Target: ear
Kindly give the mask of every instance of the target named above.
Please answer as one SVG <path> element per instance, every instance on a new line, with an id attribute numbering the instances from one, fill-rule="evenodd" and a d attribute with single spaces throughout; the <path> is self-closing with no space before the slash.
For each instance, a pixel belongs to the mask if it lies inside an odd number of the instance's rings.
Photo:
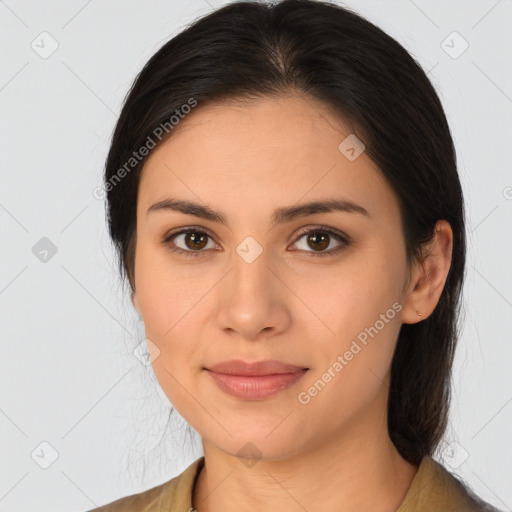
<path id="1" fill-rule="evenodd" d="M 415 262 L 411 271 L 411 277 L 407 287 L 406 296 L 403 307 L 402 318 L 402 323 L 413 324 L 425 319 L 433 312 L 443 291 L 451 264 L 453 241 L 453 234 L 450 224 L 444 220 L 440 220 L 436 224 L 433 240 L 423 250 L 422 260 Z"/>

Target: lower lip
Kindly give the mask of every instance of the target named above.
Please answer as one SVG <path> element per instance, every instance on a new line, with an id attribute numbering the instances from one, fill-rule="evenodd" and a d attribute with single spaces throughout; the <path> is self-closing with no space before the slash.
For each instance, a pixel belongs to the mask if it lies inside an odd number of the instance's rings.
<path id="1" fill-rule="evenodd" d="M 256 376 L 245 376 L 224 374 L 208 371 L 209 374 L 220 389 L 225 392 L 235 397 L 250 400 L 254 400 L 263 399 L 290 387 L 296 382 L 305 374 L 307 370 L 285 374 L 279 374 Z"/>

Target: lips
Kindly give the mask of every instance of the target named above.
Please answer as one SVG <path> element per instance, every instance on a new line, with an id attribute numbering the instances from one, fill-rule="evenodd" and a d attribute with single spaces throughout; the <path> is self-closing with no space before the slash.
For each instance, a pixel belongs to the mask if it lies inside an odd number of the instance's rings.
<path id="1" fill-rule="evenodd" d="M 230 360 L 204 368 L 217 386 L 224 392 L 239 399 L 248 400 L 262 400 L 285 390 L 294 385 L 310 369 L 299 366 L 274 360 L 269 360 L 250 363 L 239 360 Z"/>
<path id="2" fill-rule="evenodd" d="M 251 376 L 260 376 L 269 375 L 288 374 L 300 372 L 309 369 L 304 367 L 282 362 L 277 360 L 268 360 L 250 363 L 240 360 L 230 360 L 210 366 L 206 369 L 214 372 L 228 375 Z"/>

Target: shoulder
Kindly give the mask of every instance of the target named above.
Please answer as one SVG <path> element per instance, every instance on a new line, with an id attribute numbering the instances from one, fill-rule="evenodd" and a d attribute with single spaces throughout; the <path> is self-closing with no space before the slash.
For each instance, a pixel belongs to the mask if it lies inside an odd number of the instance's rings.
<path id="1" fill-rule="evenodd" d="M 112 502 L 89 511 L 90 512 L 165 512 L 172 510 L 178 512 L 187 512 L 190 507 L 193 486 L 197 475 L 204 463 L 204 457 L 200 457 L 191 464 L 180 474 L 169 481 L 142 492 L 124 497 Z"/>
<path id="2" fill-rule="evenodd" d="M 448 471 L 445 467 L 431 457 L 426 455 L 422 460 L 417 472 L 405 497 L 397 512 L 416 512 L 420 511 L 439 512 L 501 512 L 481 499 L 457 476 Z"/>

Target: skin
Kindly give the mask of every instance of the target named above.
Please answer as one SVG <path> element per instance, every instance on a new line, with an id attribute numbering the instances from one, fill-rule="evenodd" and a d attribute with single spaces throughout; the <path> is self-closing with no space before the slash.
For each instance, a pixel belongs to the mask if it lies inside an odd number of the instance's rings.
<path id="1" fill-rule="evenodd" d="M 182 121 L 173 135 L 151 153 L 144 167 L 138 190 L 134 304 L 144 320 L 146 335 L 160 351 L 152 365 L 162 389 L 181 415 L 202 437 L 205 462 L 193 492 L 193 507 L 199 512 L 279 510 L 285 512 L 309 510 L 344 511 L 394 512 L 402 501 L 418 469 L 400 456 L 389 438 L 386 421 L 391 362 L 401 324 L 421 321 L 430 315 L 439 300 L 451 262 L 452 232 L 447 221 L 438 221 L 435 239 L 425 252 L 424 264 L 407 265 L 398 199 L 376 165 L 364 152 L 354 161 L 348 160 L 337 147 L 352 132 L 324 104 L 310 97 L 292 94 L 242 103 L 200 105 Z M 242 400 L 223 393 L 202 368 L 232 358 L 251 360 L 275 359 L 311 369 L 293 386 L 261 401 Z M 351 345 L 352 341 L 397 302 L 403 307 L 308 404 L 299 403 L 298 394 L 313 385 Z M 271 214 L 276 208 L 329 198 L 344 198 L 363 206 L 371 216 L 345 212 L 317 213 L 272 227 Z M 192 226 L 203 229 L 212 237 L 196 258 L 172 252 L 173 242 L 161 243 L 169 230 Z M 146 212 L 151 205 L 168 197 L 198 202 L 223 213 L 229 226 L 173 211 Z M 322 225 L 349 236 L 352 241 L 339 252 L 315 257 L 315 248 L 302 233 Z M 262 247 L 262 253 L 250 264 L 235 249 L 249 235 Z M 236 455 L 249 442 L 260 452 L 251 466 Z M 182 235 L 174 239 L 174 246 L 193 252 L 195 246 Z M 342 243 L 332 236 L 325 253 Z"/>

